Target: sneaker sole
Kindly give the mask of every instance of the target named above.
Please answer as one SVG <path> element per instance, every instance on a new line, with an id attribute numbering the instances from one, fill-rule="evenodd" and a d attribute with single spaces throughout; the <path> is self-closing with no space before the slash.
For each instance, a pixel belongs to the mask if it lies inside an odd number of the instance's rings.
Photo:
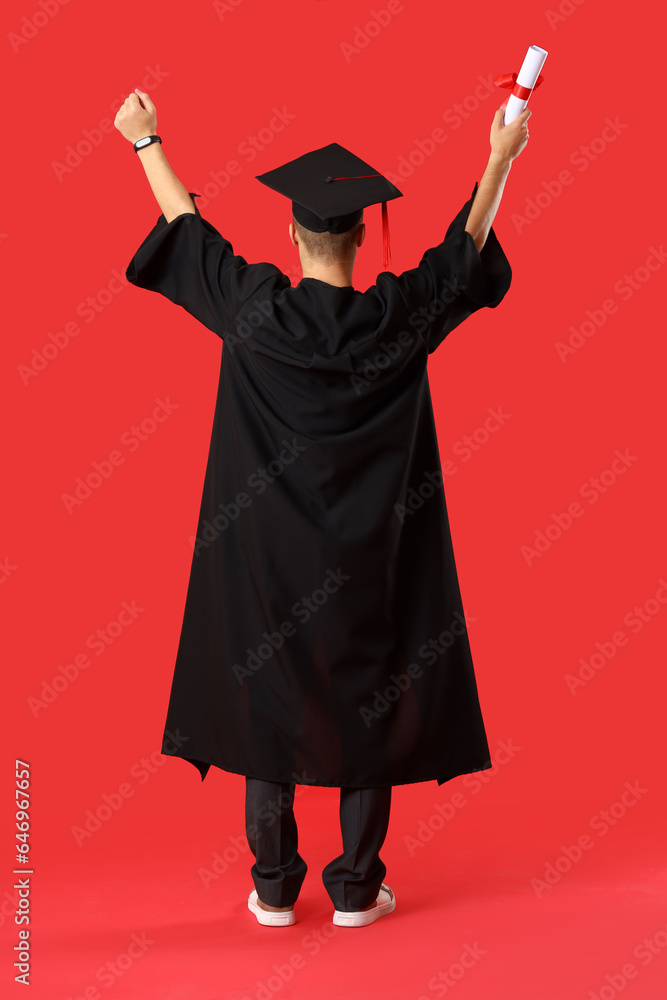
<path id="1" fill-rule="evenodd" d="M 344 911 L 334 910 L 333 923 L 342 927 L 354 927 L 365 926 L 373 922 L 380 917 L 394 911 L 396 904 L 395 896 L 391 890 L 383 883 L 378 896 L 379 901 L 381 892 L 391 897 L 382 903 L 378 902 L 374 908 L 369 910 L 353 911 Z"/>

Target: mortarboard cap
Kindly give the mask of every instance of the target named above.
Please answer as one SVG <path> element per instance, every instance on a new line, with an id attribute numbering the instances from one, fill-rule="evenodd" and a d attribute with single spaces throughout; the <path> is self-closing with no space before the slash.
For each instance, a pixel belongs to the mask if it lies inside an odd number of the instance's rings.
<path id="1" fill-rule="evenodd" d="M 335 142 L 302 155 L 277 168 L 255 176 L 262 183 L 291 199 L 294 218 L 307 229 L 317 232 L 343 233 L 361 220 L 364 207 L 381 202 L 383 230 L 383 269 L 388 267 L 390 256 L 387 201 L 402 196 L 401 192 L 385 177 L 341 145 Z"/>

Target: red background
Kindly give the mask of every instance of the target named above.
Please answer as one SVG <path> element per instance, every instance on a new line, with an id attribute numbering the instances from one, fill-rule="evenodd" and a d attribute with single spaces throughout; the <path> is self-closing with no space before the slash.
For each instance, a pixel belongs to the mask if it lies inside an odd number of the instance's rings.
<path id="1" fill-rule="evenodd" d="M 299 998 L 343 996 L 421 1000 L 445 994 L 432 980 L 476 943 L 485 953 L 447 992 L 465 998 L 662 998 L 667 977 L 663 730 L 667 556 L 664 525 L 664 273 L 644 265 L 665 238 L 664 137 L 659 15 L 587 1 L 550 6 L 407 0 L 367 44 L 346 58 L 344 47 L 387 4 L 335 1 L 201 3 L 170 9 L 156 2 L 103 4 L 10 1 L 3 6 L 3 203 L 0 244 L 6 283 L 3 358 L 3 677 L 0 980 L 3 995 L 22 995 L 14 977 L 14 759 L 31 763 L 32 997 L 251 998 L 297 952 L 305 964 L 271 994 Z M 548 49 L 543 85 L 531 96 L 530 143 L 512 166 L 494 228 L 513 268 L 513 285 L 497 310 L 482 310 L 451 334 L 429 362 L 441 457 L 457 464 L 444 486 L 480 696 L 492 757 L 503 740 L 520 749 L 486 775 L 395 787 L 390 829 L 381 855 L 398 902 L 396 912 L 365 929 L 335 932 L 319 871 L 339 850 L 337 790 L 299 786 L 295 810 L 308 873 L 292 929 L 261 928 L 246 908 L 251 859 L 243 827 L 244 778 L 212 768 L 204 785 L 192 765 L 158 754 L 184 605 L 215 400 L 222 343 L 179 307 L 116 279 L 161 213 L 130 144 L 112 128 L 59 178 L 57 164 L 138 86 L 152 95 L 167 159 L 188 190 L 199 191 L 234 158 L 244 169 L 199 209 L 248 261 L 271 260 L 298 281 L 298 254 L 288 241 L 289 203 L 256 181 L 254 175 L 334 140 L 391 175 L 437 127 L 447 135 L 398 185 L 405 195 L 389 204 L 393 272 L 416 266 L 426 248 L 436 245 L 486 167 L 491 120 L 506 91 L 472 99 L 480 78 L 518 70 L 531 42 Z M 362 291 L 374 282 L 381 260 L 380 208 L 366 210 L 367 238 L 358 255 L 354 283 Z M 61 497 L 118 447 L 127 460 L 70 514 Z M 134 452 L 120 445 L 121 435 L 167 397 L 178 407 Z M 144 611 L 98 657 L 85 644 L 132 600 Z M 81 331 L 26 384 L 20 369 L 73 320 Z M 521 550 L 576 501 L 583 513 L 529 563 Z M 532 883 L 586 833 L 594 846 L 540 894 Z M 152 943 L 109 985 L 96 972 L 144 932 Z M 565 681 L 620 631 L 628 637 L 573 694 Z M 243 142 L 267 127 L 277 106 L 297 116 L 249 161 Z M 31 708 L 67 664 L 88 650 L 91 663 L 47 705 Z M 74 831 L 126 782 L 131 794 L 79 845 Z M 456 444 L 483 426 L 491 407 L 510 417 L 464 461 Z M 602 835 L 589 824 L 636 782 L 645 790 Z M 579 491 L 611 466 L 617 449 L 636 458 L 591 501 Z M 467 805 L 437 830 L 436 809 L 459 791 Z M 581 346 L 561 361 L 555 347 L 588 320 Z M 225 849 L 229 867 L 205 889 L 201 875 Z M 625 126 L 612 141 L 599 141 L 609 118 Z M 92 321 L 76 310 L 91 296 L 98 308 Z M 641 628 L 625 617 L 646 605 Z M 593 326 L 609 298 L 617 309 Z M 326 929 L 317 950 L 307 935 Z M 573 182 L 555 192 L 563 169 Z"/>

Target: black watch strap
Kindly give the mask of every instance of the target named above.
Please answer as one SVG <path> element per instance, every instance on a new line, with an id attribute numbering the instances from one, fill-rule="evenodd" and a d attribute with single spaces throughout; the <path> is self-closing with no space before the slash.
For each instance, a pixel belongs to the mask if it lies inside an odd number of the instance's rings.
<path id="1" fill-rule="evenodd" d="M 133 148 L 136 153 L 141 149 L 155 142 L 163 143 L 161 137 L 156 135 L 151 135 L 138 140 L 133 144 Z"/>

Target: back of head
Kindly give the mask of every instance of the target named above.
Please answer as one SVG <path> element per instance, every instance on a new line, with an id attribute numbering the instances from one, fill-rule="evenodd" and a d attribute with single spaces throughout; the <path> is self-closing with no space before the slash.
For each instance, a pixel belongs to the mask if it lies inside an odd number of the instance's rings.
<path id="1" fill-rule="evenodd" d="M 358 232 L 360 227 L 363 223 L 363 219 L 348 230 L 340 233 L 322 232 L 315 232 L 306 228 L 299 223 L 293 215 L 292 220 L 294 224 L 300 245 L 311 260 L 324 264 L 334 264 L 347 258 L 355 245 Z"/>

